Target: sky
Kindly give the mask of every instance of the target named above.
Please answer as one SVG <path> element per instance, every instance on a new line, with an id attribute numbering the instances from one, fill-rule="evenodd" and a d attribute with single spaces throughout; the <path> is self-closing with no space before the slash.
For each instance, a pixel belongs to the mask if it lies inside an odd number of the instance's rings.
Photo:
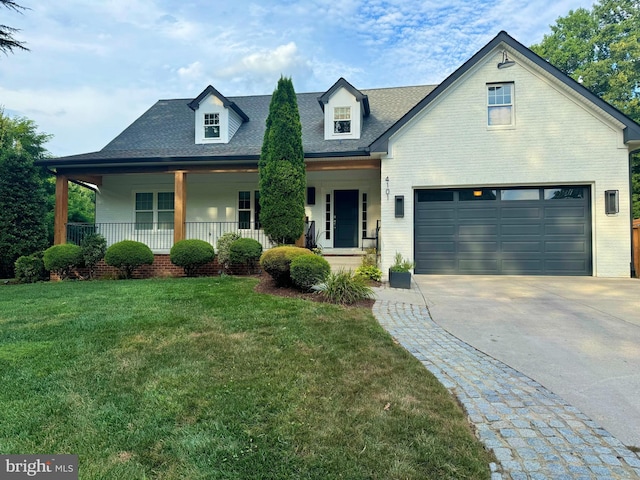
<path id="1" fill-rule="evenodd" d="M 5 56 L 0 53 L 0 106 L 5 115 L 25 117 L 36 122 L 39 131 L 53 136 L 46 146 L 53 157 L 99 151 L 158 100 L 174 98 L 194 99 L 210 84 L 226 97 L 271 94 L 281 75 L 290 76 L 297 92 L 326 92 L 341 76 L 359 89 L 440 83 L 503 29 L 527 47 L 540 42 L 557 19 L 579 8 L 591 8 L 594 0 L 478 0 L 472 2 L 461 0 L 236 0 L 14 0 L 28 9 L 21 14 L 0 6 L 0 23 L 22 30 L 14 36 L 25 43 L 31 52 L 16 51 Z"/>

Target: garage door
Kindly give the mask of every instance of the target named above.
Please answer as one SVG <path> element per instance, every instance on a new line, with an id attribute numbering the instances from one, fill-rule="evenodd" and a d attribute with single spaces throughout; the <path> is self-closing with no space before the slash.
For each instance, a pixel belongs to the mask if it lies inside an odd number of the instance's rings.
<path id="1" fill-rule="evenodd" d="M 492 188 L 432 190 L 415 190 L 414 236 L 416 273 L 449 274 L 575 275 L 591 275 L 591 233 L 590 190 L 588 186 L 557 186 L 559 187 L 498 189 Z"/>

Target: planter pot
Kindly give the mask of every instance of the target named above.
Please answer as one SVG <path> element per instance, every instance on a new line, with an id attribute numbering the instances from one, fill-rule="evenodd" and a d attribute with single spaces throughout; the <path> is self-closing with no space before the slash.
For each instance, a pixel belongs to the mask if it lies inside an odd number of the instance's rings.
<path id="1" fill-rule="evenodd" d="M 389 280 L 391 288 L 396 288 L 411 289 L 411 272 L 396 272 L 389 270 Z"/>

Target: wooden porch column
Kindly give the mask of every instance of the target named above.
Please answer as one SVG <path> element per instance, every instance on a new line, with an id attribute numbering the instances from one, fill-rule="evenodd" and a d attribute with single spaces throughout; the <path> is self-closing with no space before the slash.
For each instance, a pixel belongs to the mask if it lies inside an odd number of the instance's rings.
<path id="1" fill-rule="evenodd" d="M 66 176 L 58 174 L 56 177 L 56 193 L 55 200 L 54 223 L 54 245 L 66 244 L 67 234 L 66 226 L 68 218 L 68 179 Z"/>
<path id="2" fill-rule="evenodd" d="M 183 171 L 175 171 L 175 191 L 174 195 L 175 199 L 174 210 L 174 243 L 175 243 L 186 238 L 186 192 L 187 194 L 186 186 L 186 180 L 187 174 Z"/>

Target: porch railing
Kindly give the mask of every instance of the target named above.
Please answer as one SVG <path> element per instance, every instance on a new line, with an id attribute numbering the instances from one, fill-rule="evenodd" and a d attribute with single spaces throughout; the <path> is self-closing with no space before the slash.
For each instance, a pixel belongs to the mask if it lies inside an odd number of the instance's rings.
<path id="1" fill-rule="evenodd" d="M 155 251 L 170 250 L 174 242 L 174 229 L 165 223 L 148 223 L 144 224 L 128 223 L 67 223 L 67 241 L 78 245 L 86 235 L 93 233 L 101 234 L 106 240 L 108 246 L 123 240 L 134 240 L 145 244 Z M 234 232 L 239 234 L 244 238 L 252 238 L 261 243 L 265 250 L 274 246 L 261 229 L 256 229 L 254 222 L 244 222 L 240 224 L 236 222 L 186 222 L 186 239 L 200 239 L 206 241 L 215 247 L 219 238 L 226 233 Z"/>

